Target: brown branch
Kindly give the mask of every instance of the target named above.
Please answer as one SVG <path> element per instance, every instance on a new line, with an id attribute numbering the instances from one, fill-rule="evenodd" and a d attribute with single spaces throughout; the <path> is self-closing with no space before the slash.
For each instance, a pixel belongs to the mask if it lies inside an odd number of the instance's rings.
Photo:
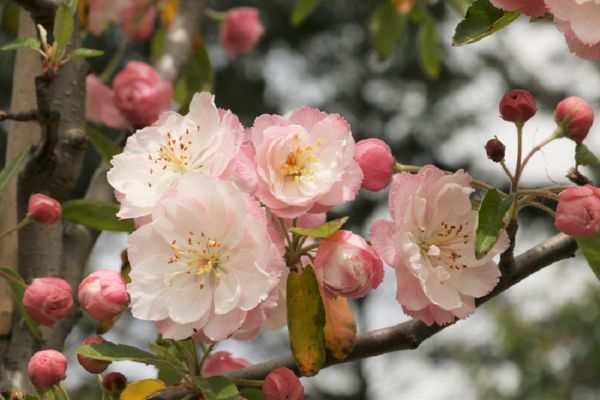
<path id="1" fill-rule="evenodd" d="M 162 78 L 174 82 L 178 79 L 191 54 L 192 50 L 193 40 L 200 27 L 201 20 L 208 2 L 208 0 L 180 0 L 176 16 L 165 38 L 163 53 L 157 63 L 157 69 Z"/>

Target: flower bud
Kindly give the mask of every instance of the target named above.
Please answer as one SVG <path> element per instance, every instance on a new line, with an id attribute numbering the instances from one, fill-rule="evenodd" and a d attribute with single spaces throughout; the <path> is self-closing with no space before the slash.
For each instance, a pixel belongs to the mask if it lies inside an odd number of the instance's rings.
<path id="1" fill-rule="evenodd" d="M 44 277 L 34 279 L 24 292 L 23 303 L 25 309 L 32 319 L 42 325 L 49 326 L 53 326 L 56 321 L 65 317 L 73 307 L 72 290 L 68 282 L 60 278 L 54 277 Z"/>
<path id="2" fill-rule="evenodd" d="M 321 241 L 315 260 L 315 272 L 318 282 L 326 294 L 332 297 L 339 296 L 355 298 L 364 296 L 382 282 L 384 273 L 382 261 L 375 251 L 371 248 L 363 238 L 346 230 L 340 230 Z"/>
<path id="3" fill-rule="evenodd" d="M 270 372 L 265 379 L 263 386 L 263 394 L 265 400 L 279 400 L 283 399 L 294 400 L 302 400 L 304 397 L 304 389 L 298 377 L 289 368 L 281 367 Z"/>
<path id="4" fill-rule="evenodd" d="M 260 22 L 258 9 L 250 7 L 239 7 L 228 10 L 226 18 L 222 25 L 220 33 L 220 41 L 222 46 L 230 56 L 234 56 L 240 53 L 246 53 L 252 50 L 264 32 L 264 29 Z"/>
<path id="5" fill-rule="evenodd" d="M 41 389 L 48 389 L 57 384 L 66 377 L 67 360 L 66 357 L 61 353 L 55 350 L 43 350 L 35 353 L 31 358 L 28 365 L 28 374 L 31 381 L 34 386 Z"/>
<path id="6" fill-rule="evenodd" d="M 231 353 L 224 351 L 220 351 L 211 354 L 206 360 L 203 366 L 202 373 L 203 376 L 208 376 L 221 375 L 225 373 L 250 366 L 250 362 L 245 359 L 232 357 Z"/>
<path id="7" fill-rule="evenodd" d="M 55 223 L 60 219 L 62 208 L 58 201 L 42 193 L 32 194 L 29 199 L 27 215 L 38 223 L 45 225 L 50 225 Z"/>
<path id="8" fill-rule="evenodd" d="M 363 177 L 362 187 L 371 191 L 378 191 L 383 189 L 387 186 L 392 175 L 395 161 L 390 148 L 386 143 L 379 139 L 375 138 L 362 140 L 357 142 L 355 148 L 355 159 L 363 172 L 364 178 Z"/>
<path id="9" fill-rule="evenodd" d="M 91 358 L 85 356 L 77 353 L 77 359 L 80 364 L 84 369 L 90 373 L 95 374 L 99 374 L 105 370 L 109 366 L 110 362 L 106 361 L 98 360 Z M 99 336 L 92 336 L 83 341 L 81 345 L 94 344 L 100 344 L 106 342 Z"/>
<path id="10" fill-rule="evenodd" d="M 127 380 L 126 376 L 119 372 L 110 372 L 103 377 L 102 381 L 102 385 L 103 389 L 112 394 L 117 394 L 123 391 L 127 385 Z"/>
<path id="11" fill-rule="evenodd" d="M 501 141 L 496 138 L 490 140 L 486 143 L 485 148 L 486 152 L 489 159 L 495 162 L 500 162 L 504 160 L 505 156 L 505 145 Z"/>
<path id="12" fill-rule="evenodd" d="M 515 89 L 506 93 L 501 100 L 499 107 L 500 114 L 504 120 L 518 124 L 522 124 L 534 116 L 537 110 L 536 102 L 534 96 L 529 91 L 520 89 Z"/>
<path id="13" fill-rule="evenodd" d="M 586 237 L 595 235 L 600 229 L 600 189 L 588 184 L 584 186 L 572 186 L 562 191 L 559 195 L 559 199 L 556 211 L 555 225 L 558 230 L 569 235 L 575 236 Z"/>
<path id="14" fill-rule="evenodd" d="M 554 113 L 554 121 L 566 131 L 565 134 L 572 139 L 578 142 L 582 142 L 586 137 L 594 121 L 594 113 L 590 105 L 584 100 L 575 96 L 564 98 L 557 106 Z"/>
<path id="15" fill-rule="evenodd" d="M 120 20 L 123 31 L 128 39 L 133 42 L 143 42 L 151 36 L 154 30 L 154 23 L 157 13 L 156 7 L 148 0 L 130 0 L 120 14 Z"/>
<path id="16" fill-rule="evenodd" d="M 121 312 L 129 300 L 124 280 L 119 272 L 107 270 L 100 270 L 91 274 L 80 283 L 78 291 L 78 298 L 81 305 L 92 318 L 100 321 L 112 319 Z"/>

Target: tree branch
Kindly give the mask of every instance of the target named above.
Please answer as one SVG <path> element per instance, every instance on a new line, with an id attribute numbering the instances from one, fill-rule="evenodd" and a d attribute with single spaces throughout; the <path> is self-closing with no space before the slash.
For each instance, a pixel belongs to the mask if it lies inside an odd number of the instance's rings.
<path id="1" fill-rule="evenodd" d="M 192 51 L 193 40 L 196 34 L 199 30 L 201 20 L 208 2 L 208 0 L 180 0 L 176 17 L 168 31 L 165 40 L 163 53 L 157 63 L 157 69 L 162 78 L 174 82 L 178 79 Z"/>

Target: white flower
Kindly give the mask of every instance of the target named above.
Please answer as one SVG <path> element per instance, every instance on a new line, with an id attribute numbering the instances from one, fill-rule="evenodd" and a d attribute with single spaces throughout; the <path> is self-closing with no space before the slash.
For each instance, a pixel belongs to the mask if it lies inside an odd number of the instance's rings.
<path id="1" fill-rule="evenodd" d="M 264 301 L 279 282 L 283 268 L 283 260 L 280 253 L 269 239 L 266 228 L 266 218 L 256 202 L 242 192 L 231 182 L 215 180 L 199 172 L 184 175 L 170 195 L 159 202 L 152 214 L 153 221 L 143 226 L 131 235 L 128 249 L 132 270 L 130 274 L 132 281 L 128 286 L 131 299 L 132 313 L 136 318 L 163 322 L 170 328 L 163 331 L 166 336 L 179 339 L 187 337 L 201 329 L 210 340 L 221 340 L 230 335 L 243 324 L 248 313 Z"/>
<path id="2" fill-rule="evenodd" d="M 242 143 L 244 131 L 237 117 L 229 111 L 220 110 L 215 106 L 213 96 L 206 92 L 195 94 L 191 102 L 189 113 L 185 116 L 172 112 L 163 113 L 155 124 L 138 131 L 128 139 L 124 152 L 113 158 L 112 163 L 113 167 L 108 173 L 108 181 L 119 194 L 121 209 L 117 216 L 124 218 L 136 218 L 150 214 L 152 208 L 169 190 L 175 186 L 182 175 L 191 171 L 200 171 L 214 178 L 227 178 L 233 171 L 233 161 Z"/>

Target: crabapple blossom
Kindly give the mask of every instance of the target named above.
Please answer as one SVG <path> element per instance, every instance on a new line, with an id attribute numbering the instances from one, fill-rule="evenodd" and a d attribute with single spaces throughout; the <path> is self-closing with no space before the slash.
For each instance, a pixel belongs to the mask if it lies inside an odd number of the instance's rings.
<path id="1" fill-rule="evenodd" d="M 289 368 L 281 367 L 270 372 L 265 379 L 263 386 L 263 393 L 265 400 L 279 400 L 283 399 L 296 400 L 302 400 L 304 397 L 304 389 L 298 377 Z"/>
<path id="2" fill-rule="evenodd" d="M 588 184 L 584 186 L 572 186 L 562 191 L 559 195 L 559 199 L 556 211 L 555 225 L 558 230 L 564 233 L 574 236 L 586 237 L 595 235 L 600 229 L 600 189 Z"/>
<path id="3" fill-rule="evenodd" d="M 64 379 L 66 375 L 67 363 L 67 358 L 61 353 L 55 350 L 50 349 L 36 352 L 31 358 L 28 364 L 28 375 L 33 385 L 38 388 L 43 389 L 49 389 Z"/>
<path id="4" fill-rule="evenodd" d="M 78 298 L 81 305 L 92 318 L 100 321 L 109 320 L 120 314 L 129 301 L 124 280 L 119 272 L 110 270 L 98 270 L 86 277 L 80 284 L 78 290 Z"/>
<path id="5" fill-rule="evenodd" d="M 566 135 L 577 142 L 582 142 L 587 136 L 594 121 L 594 112 L 590 105 L 584 100 L 576 96 L 572 96 L 564 99 L 558 103 L 554 113 L 554 120 L 565 130 Z"/>
<path id="6" fill-rule="evenodd" d="M 328 114 L 312 108 L 303 107 L 283 117 L 276 115 L 263 115 L 258 117 L 250 131 L 251 140 L 256 151 L 255 163 L 257 174 L 256 196 L 276 215 L 283 218 L 294 218 L 307 212 L 314 213 L 323 213 L 334 206 L 354 199 L 361 185 L 363 174 L 358 164 L 354 159 L 354 141 L 348 123 L 336 114 Z"/>
<path id="7" fill-rule="evenodd" d="M 260 21 L 258 10 L 252 7 L 238 7 L 228 11 L 225 20 L 221 26 L 220 37 L 221 44 L 228 54 L 233 57 L 240 53 L 246 53 L 252 50 L 265 31 Z"/>
<path id="8" fill-rule="evenodd" d="M 68 282 L 60 278 L 54 277 L 44 277 L 34 279 L 24 292 L 23 303 L 25 309 L 32 319 L 42 325 L 49 326 L 53 326 L 56 321 L 65 317 L 73 307 L 72 290 Z"/>
<path id="9" fill-rule="evenodd" d="M 395 161 L 390 148 L 386 143 L 379 139 L 375 138 L 369 138 L 357 142 L 355 150 L 355 158 L 363 172 L 364 178 L 362 183 L 362 187 L 371 191 L 379 191 L 383 189 L 387 186 L 392 175 Z"/>
<path id="10" fill-rule="evenodd" d="M 522 124 L 534 116 L 537 111 L 537 105 L 534 96 L 529 91 L 521 89 L 514 89 L 507 92 L 502 98 L 499 105 L 499 110 L 501 115 L 504 120 L 516 123 L 517 124 Z"/>
<path id="11" fill-rule="evenodd" d="M 167 197 L 159 201 L 152 214 L 152 222 L 141 227 L 130 236 L 128 251 L 131 268 L 129 290 L 133 315 L 137 318 L 158 321 L 158 329 L 166 338 L 183 339 L 198 332 L 211 341 L 223 340 L 241 327 L 252 310 L 268 299 L 270 292 L 279 284 L 284 267 L 282 255 L 268 237 L 265 214 L 256 201 L 245 194 L 232 182 L 216 180 L 200 172 L 188 172 L 179 179 L 179 183 Z"/>
<path id="12" fill-rule="evenodd" d="M 61 204 L 53 198 L 41 193 L 37 193 L 30 196 L 28 203 L 27 215 L 32 219 L 43 225 L 51 225 L 57 222 L 60 218 L 62 211 Z"/>
<path id="13" fill-rule="evenodd" d="M 121 12 L 120 17 L 121 26 L 127 38 L 133 42 L 142 42 L 150 37 L 154 30 L 154 21 L 157 15 L 157 10 L 150 0 L 131 0 Z"/>
<path id="14" fill-rule="evenodd" d="M 105 29 L 112 23 L 118 21 L 122 10 L 127 4 L 127 0 L 89 0 L 88 3 L 89 12 L 87 29 L 94 35 L 98 36 L 102 34 Z"/>
<path id="15" fill-rule="evenodd" d="M 205 360 L 202 371 L 202 376 L 208 376 L 221 375 L 227 372 L 232 371 L 250 366 L 250 362 L 243 358 L 237 358 L 232 356 L 232 354 L 226 351 L 220 351 L 209 354 L 211 355 Z"/>
<path id="16" fill-rule="evenodd" d="M 314 269 L 318 282 L 326 294 L 332 297 L 339 296 L 355 298 L 363 297 L 382 282 L 384 274 L 382 261 L 375 251 L 371 248 L 363 238 L 346 230 L 340 230 L 321 241 L 314 263 Z"/>
<path id="17" fill-rule="evenodd" d="M 492 4 L 497 7 L 509 11 L 519 11 L 529 16 L 534 17 L 540 17 L 544 16 L 547 10 L 544 0 L 491 0 Z"/>
<path id="18" fill-rule="evenodd" d="M 122 218 L 135 218 L 148 215 L 155 204 L 176 185 L 181 176 L 190 171 L 200 171 L 214 178 L 229 178 L 233 172 L 235 155 L 239 152 L 245 130 L 234 113 L 216 108 L 214 98 L 210 93 L 203 92 L 195 94 L 190 104 L 188 114 L 183 116 L 174 112 L 164 113 L 156 124 L 138 131 L 128 138 L 124 151 L 112 159 L 113 168 L 108 172 L 108 181 L 120 195 L 121 209 L 117 215 Z"/>
<path id="19" fill-rule="evenodd" d="M 475 229 L 478 213 L 471 208 L 470 195 L 474 190 L 470 187 L 471 177 L 461 170 L 450 176 L 433 166 L 424 166 L 415 176 L 405 172 L 395 176 L 390 189 L 389 205 L 392 221 L 380 220 L 371 227 L 371 238 L 373 246 L 384 260 L 396 270 L 397 286 L 396 297 L 406 313 L 423 321 L 430 326 L 434 322 L 440 325 L 453 321 L 455 317 L 465 318 L 475 310 L 474 298 L 483 296 L 490 292 L 497 283 L 500 276 L 499 268 L 492 258 L 506 249 L 509 243 L 506 233 L 502 233 L 497 243 L 485 257 L 478 260 L 475 256 Z"/>
<path id="20" fill-rule="evenodd" d="M 84 369 L 90 373 L 94 374 L 98 374 L 104 371 L 111 363 L 107 361 L 98 360 L 87 357 L 81 354 L 77 354 L 77 359 L 79 363 Z M 81 345 L 96 344 L 101 344 L 105 342 L 104 339 L 99 336 L 93 336 L 84 340 Z"/>
<path id="21" fill-rule="evenodd" d="M 546 0 L 546 4 L 549 10 L 553 15 L 558 28 L 564 33 L 571 51 L 585 58 L 600 59 L 600 31 L 597 26 L 600 26 L 600 0 Z"/>

